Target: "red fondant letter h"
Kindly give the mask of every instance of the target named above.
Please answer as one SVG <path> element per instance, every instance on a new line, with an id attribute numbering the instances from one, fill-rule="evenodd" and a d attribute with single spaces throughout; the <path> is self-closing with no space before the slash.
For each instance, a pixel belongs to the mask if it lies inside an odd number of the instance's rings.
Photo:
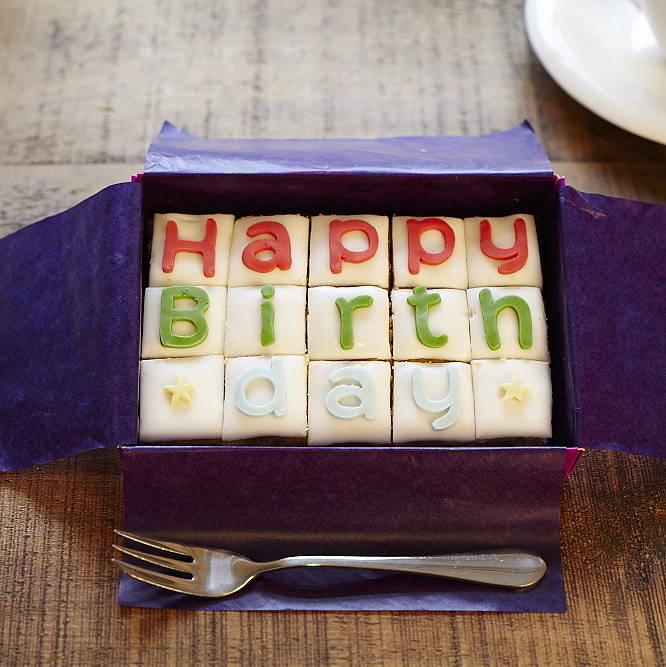
<path id="1" fill-rule="evenodd" d="M 215 253 L 217 230 L 216 221 L 212 218 L 208 218 L 206 222 L 206 233 L 201 241 L 192 241 L 180 239 L 178 235 L 178 228 L 175 221 L 169 220 L 166 224 L 166 234 L 162 262 L 162 268 L 165 273 L 169 273 L 173 271 L 176 253 L 181 251 L 201 254 L 203 259 L 203 272 L 205 277 L 213 277 L 215 273 Z"/>

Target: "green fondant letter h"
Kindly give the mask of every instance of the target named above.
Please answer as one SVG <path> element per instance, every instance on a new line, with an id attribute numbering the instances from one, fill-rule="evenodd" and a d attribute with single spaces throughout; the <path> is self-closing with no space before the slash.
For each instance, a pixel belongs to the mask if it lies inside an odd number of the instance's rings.
<path id="1" fill-rule="evenodd" d="M 492 350 L 499 350 L 501 343 L 497 323 L 498 316 L 503 309 L 510 308 L 514 311 L 518 319 L 518 338 L 519 344 L 522 349 L 532 348 L 532 320 L 531 313 L 528 303 L 518 295 L 508 295 L 493 301 L 490 289 L 484 288 L 479 292 L 479 300 L 487 346 Z"/>

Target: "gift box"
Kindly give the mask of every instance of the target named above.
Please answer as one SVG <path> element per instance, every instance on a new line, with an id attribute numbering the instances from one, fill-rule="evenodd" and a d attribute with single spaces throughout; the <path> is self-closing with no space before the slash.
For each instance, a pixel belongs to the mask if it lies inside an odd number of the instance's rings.
<path id="1" fill-rule="evenodd" d="M 479 137 L 409 137 L 367 140 L 200 140 L 167 123 L 148 150 L 145 172 L 131 182 L 113 185 L 70 209 L 0 239 L 0 278 L 5 288 L 7 338 L 0 352 L 0 464 L 3 470 L 18 469 L 100 447 L 121 446 L 125 500 L 125 529 L 187 542 L 231 548 L 257 559 L 297 554 L 421 554 L 516 546 L 541 553 L 550 566 L 546 576 L 534 589 L 518 592 L 411 575 L 299 570 L 271 573 L 229 599 L 203 601 L 122 579 L 120 601 L 130 605 L 219 609 L 447 609 L 556 611 L 565 608 L 558 540 L 561 481 L 583 447 L 596 447 L 663 458 L 663 393 L 659 369 L 663 314 L 655 294 L 664 281 L 662 255 L 666 207 L 576 191 L 556 175 L 527 122 L 511 130 Z M 532 213 L 536 217 L 543 274 L 553 390 L 553 435 L 546 446 L 534 447 L 327 447 L 138 445 L 138 381 L 142 287 L 148 274 L 144 235 L 155 212 L 232 213 L 237 215 L 323 212 L 466 216 Z"/>

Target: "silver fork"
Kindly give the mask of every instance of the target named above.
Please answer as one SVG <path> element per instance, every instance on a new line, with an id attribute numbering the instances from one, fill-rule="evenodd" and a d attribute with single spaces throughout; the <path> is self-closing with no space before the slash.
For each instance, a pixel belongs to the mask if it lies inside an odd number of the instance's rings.
<path id="1" fill-rule="evenodd" d="M 321 566 L 396 571 L 455 579 L 515 588 L 524 588 L 535 584 L 544 576 L 547 566 L 543 559 L 533 553 L 512 549 L 434 556 L 395 557 L 335 556 L 294 556 L 267 562 L 255 562 L 242 555 L 222 549 L 195 547 L 124 532 L 116 529 L 115 533 L 136 543 L 189 558 L 185 561 L 113 544 L 113 548 L 126 555 L 180 573 L 180 577 L 153 571 L 118 559 L 111 559 L 124 573 L 140 581 L 169 590 L 203 597 L 222 597 L 237 592 L 261 573 L 285 568 Z"/>

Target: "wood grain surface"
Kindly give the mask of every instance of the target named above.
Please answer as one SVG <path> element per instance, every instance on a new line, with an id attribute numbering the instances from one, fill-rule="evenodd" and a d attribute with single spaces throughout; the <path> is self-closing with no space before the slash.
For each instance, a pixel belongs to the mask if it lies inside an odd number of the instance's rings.
<path id="1" fill-rule="evenodd" d="M 144 149 L 165 118 L 205 136 L 252 137 L 323 137 L 419 134 L 473 134 L 507 128 L 529 117 L 560 174 L 583 190 L 666 203 L 666 148 L 626 133 L 596 117 L 563 93 L 544 71 L 528 48 L 519 1 L 289 0 L 149 0 L 100 3 L 83 0 L 3 0 L 0 11 L 0 236 L 69 206 L 107 185 L 140 171 Z M 0 665 L 194 665 L 203 664 L 290 665 L 664 665 L 666 620 L 666 463 L 605 452 L 589 452 L 565 486 L 562 510 L 562 537 L 569 610 L 565 614 L 216 612 L 125 609 L 115 605 L 117 575 L 109 563 L 113 527 L 122 524 L 119 469 L 115 451 L 99 451 L 20 472 L 0 474 Z"/>

